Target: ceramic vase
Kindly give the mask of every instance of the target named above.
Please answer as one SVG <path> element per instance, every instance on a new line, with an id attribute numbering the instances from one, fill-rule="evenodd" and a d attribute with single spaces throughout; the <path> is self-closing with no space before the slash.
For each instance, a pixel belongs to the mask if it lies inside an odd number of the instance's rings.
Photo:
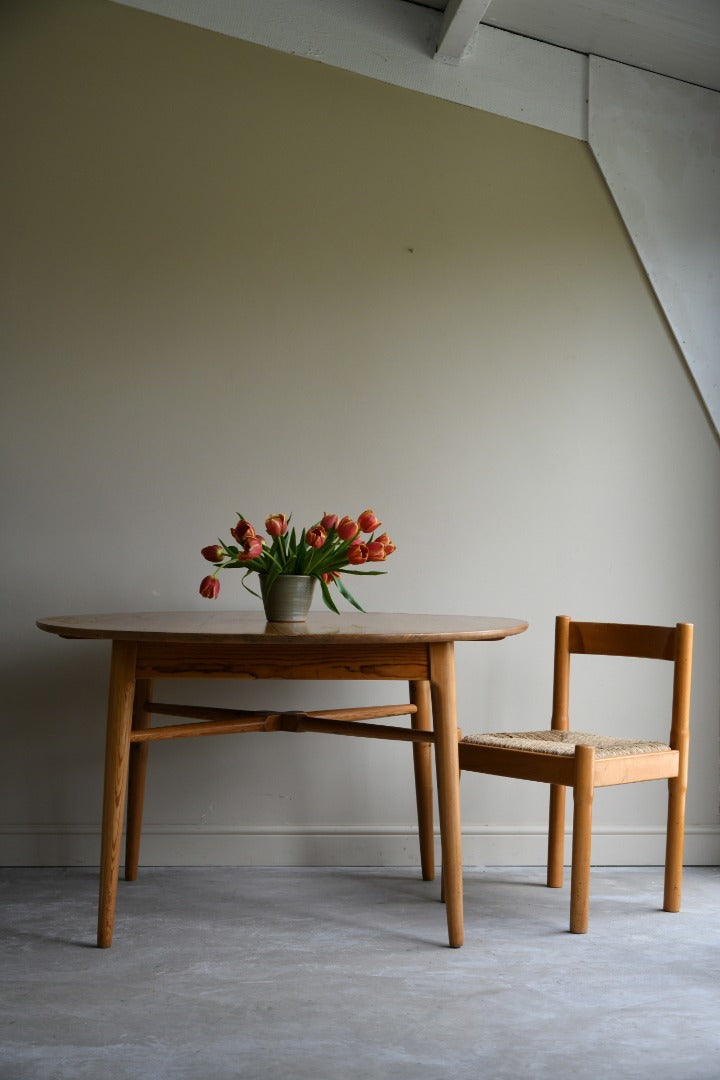
<path id="1" fill-rule="evenodd" d="M 316 583 L 316 577 L 304 575 L 281 575 L 277 577 L 271 587 L 267 588 L 265 575 L 260 575 L 261 593 L 266 617 L 269 622 L 301 622 L 307 619 L 313 596 Z"/>

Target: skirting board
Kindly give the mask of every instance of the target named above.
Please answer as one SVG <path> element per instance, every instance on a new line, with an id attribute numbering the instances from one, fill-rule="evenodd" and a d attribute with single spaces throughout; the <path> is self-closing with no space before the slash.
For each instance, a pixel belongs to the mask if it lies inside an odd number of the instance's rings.
<path id="1" fill-rule="evenodd" d="M 351 866 L 411 866 L 419 864 L 417 832 L 404 827 L 306 827 L 280 830 L 148 825 L 143 832 L 140 864 L 172 866 Z M 93 866 L 99 863 L 100 842 L 97 828 L 59 828 L 37 826 L 0 829 L 0 866 Z M 468 866 L 507 865 L 524 866 L 543 865 L 546 858 L 546 832 L 542 827 L 524 827 L 470 827 L 463 832 L 463 863 Z M 658 828 L 615 827 L 598 829 L 593 835 L 592 859 L 593 865 L 661 865 L 664 861 L 664 829 Z M 720 865 L 720 826 L 690 826 L 686 832 L 684 858 L 685 865 Z M 440 863 L 439 840 L 436 836 L 436 862 Z M 571 851 L 568 836 L 566 860 Z"/>

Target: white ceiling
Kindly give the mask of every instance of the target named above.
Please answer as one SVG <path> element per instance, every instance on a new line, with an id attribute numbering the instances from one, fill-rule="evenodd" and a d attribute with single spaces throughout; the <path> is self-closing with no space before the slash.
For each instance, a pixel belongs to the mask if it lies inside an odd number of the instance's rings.
<path id="1" fill-rule="evenodd" d="M 461 61 L 463 52 L 472 50 L 474 33 L 480 23 L 572 50 L 624 63 L 720 92 L 720 0 L 488 0 L 409 0 L 413 3 L 445 12 L 438 47 L 438 58 L 457 63 Z M 392 0 L 404 4 L 407 0 Z"/>

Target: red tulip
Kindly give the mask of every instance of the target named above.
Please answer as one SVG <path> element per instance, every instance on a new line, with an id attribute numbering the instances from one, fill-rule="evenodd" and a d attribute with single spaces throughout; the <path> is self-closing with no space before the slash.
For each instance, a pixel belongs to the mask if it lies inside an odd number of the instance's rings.
<path id="1" fill-rule="evenodd" d="M 359 542 L 350 546 L 347 553 L 348 562 L 352 565 L 359 565 L 367 561 L 369 557 L 369 551 L 367 545 L 361 542 Z"/>
<path id="2" fill-rule="evenodd" d="M 326 532 L 322 525 L 316 525 L 306 531 L 305 539 L 309 546 L 316 548 L 322 547 L 326 541 Z"/>
<path id="3" fill-rule="evenodd" d="M 323 580 L 327 584 L 332 584 L 336 579 L 341 577 L 340 571 L 331 571 L 322 574 L 321 576 Z"/>
<path id="4" fill-rule="evenodd" d="M 283 514 L 275 514 L 268 517 L 265 522 L 265 527 L 269 535 L 273 537 L 279 537 L 285 534 L 288 528 L 288 518 Z"/>
<path id="5" fill-rule="evenodd" d="M 338 520 L 338 515 L 325 513 L 320 523 L 327 532 L 336 527 Z"/>
<path id="6" fill-rule="evenodd" d="M 213 575 L 211 576 L 206 576 L 202 581 L 199 590 L 201 596 L 208 599 L 216 599 L 220 590 L 220 583 L 216 577 Z"/>
<path id="7" fill-rule="evenodd" d="M 351 540 L 356 537 L 359 531 L 359 526 L 356 521 L 346 516 L 342 518 L 336 526 L 336 532 L 340 539 L 344 541 Z"/>
<path id="8" fill-rule="evenodd" d="M 369 561 L 384 561 L 386 557 L 385 545 L 378 540 L 374 540 L 367 545 Z"/>
<path id="9" fill-rule="evenodd" d="M 216 564 L 222 562 L 225 556 L 223 548 L 218 545 L 211 545 L 203 548 L 201 551 L 202 556 L 208 561 Z"/>
<path id="10" fill-rule="evenodd" d="M 358 518 L 358 523 L 362 532 L 368 533 L 372 532 L 382 524 L 371 509 L 367 509 L 360 514 Z"/>
<path id="11" fill-rule="evenodd" d="M 239 544 L 242 544 L 244 540 L 247 536 L 256 536 L 255 531 L 253 527 L 249 522 L 242 518 L 240 518 L 234 528 L 231 528 L 230 532 Z"/>

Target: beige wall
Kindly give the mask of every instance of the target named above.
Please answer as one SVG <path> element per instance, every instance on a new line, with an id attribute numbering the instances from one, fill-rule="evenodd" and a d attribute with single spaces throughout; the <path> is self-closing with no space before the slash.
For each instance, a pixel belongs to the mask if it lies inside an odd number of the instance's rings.
<path id="1" fill-rule="evenodd" d="M 528 617 L 531 631 L 507 643 L 458 649 L 459 697 L 463 729 L 547 722 L 554 615 L 697 624 L 688 857 L 700 862 L 720 858 L 718 803 L 720 464 L 718 446 L 588 148 L 578 141 L 97 0 L 4 5 L 0 38 L 0 103 L 4 154 L 2 334 L 5 373 L 2 412 L 4 748 L 9 775 L 0 791 L 0 854 L 6 862 L 95 862 L 107 648 L 46 637 L 32 627 L 36 616 L 73 611 L 200 608 L 201 546 L 226 533 L 237 509 L 255 520 L 282 509 L 307 522 L 324 510 L 378 509 L 398 547 L 384 578 L 361 581 L 356 594 L 369 610 L 484 612 Z M 152 751 L 144 856 L 156 862 L 414 862 L 413 809 L 408 749 L 307 736 L 189 741 Z M 471 776 L 463 784 L 466 861 L 521 862 L 542 859 L 543 790 Z M 663 820 L 662 785 L 611 793 L 597 799 L 597 860 L 659 861 Z M 307 704 L 348 701 L 346 687 L 213 687 L 214 700 Z M 623 667 L 615 726 L 651 735 L 645 684 Z M 217 605 L 231 610 L 254 604 L 229 575 Z"/>

